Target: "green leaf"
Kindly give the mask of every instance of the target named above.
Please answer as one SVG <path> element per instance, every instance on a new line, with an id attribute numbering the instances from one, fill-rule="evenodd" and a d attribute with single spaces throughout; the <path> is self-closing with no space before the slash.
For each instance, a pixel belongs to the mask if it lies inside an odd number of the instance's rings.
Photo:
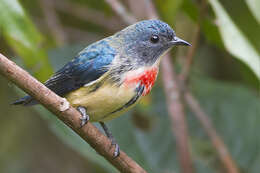
<path id="1" fill-rule="evenodd" d="M 40 33 L 36 29 L 30 20 L 25 13 L 23 9 L 17 0 L 0 0 L 0 27 L 2 31 L 5 38 L 10 46 L 20 55 L 23 60 L 26 67 L 34 73 L 37 78 L 44 80 L 48 78 L 52 73 L 52 69 L 48 61 L 47 55 L 45 49 L 41 47 L 43 39 Z"/>
<path id="2" fill-rule="evenodd" d="M 260 55 L 260 41 L 259 43 L 260 37 L 259 33 L 260 27 L 260 25 L 252 14 L 245 1 L 243 0 L 231 0 L 227 1 L 223 0 L 219 0 L 220 3 L 228 14 L 233 22 L 251 43 L 256 49 Z M 236 4 L 236 8 L 234 8 L 234 4 Z"/>
<path id="3" fill-rule="evenodd" d="M 259 79 L 260 79 L 260 57 L 259 50 L 255 49 L 258 44 L 254 45 L 256 43 L 248 39 L 247 35 L 243 34 L 246 32 L 241 32 L 240 28 L 232 21 L 232 19 L 219 2 L 218 0 L 209 0 L 210 3 L 216 15 L 217 19 L 217 24 L 219 28 L 222 38 L 222 39 L 227 50 L 235 57 L 239 59 L 248 65 Z"/>
<path id="4" fill-rule="evenodd" d="M 251 11 L 257 20 L 259 24 L 260 22 L 260 1 L 258 0 L 246 0 L 246 2 Z"/>

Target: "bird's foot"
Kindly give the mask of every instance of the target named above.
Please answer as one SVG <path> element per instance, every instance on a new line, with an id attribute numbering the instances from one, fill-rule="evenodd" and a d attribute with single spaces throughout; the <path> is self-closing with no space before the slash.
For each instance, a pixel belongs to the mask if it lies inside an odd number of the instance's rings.
<path id="1" fill-rule="evenodd" d="M 82 106 L 78 106 L 77 109 L 81 114 L 83 116 L 80 117 L 81 123 L 81 127 L 82 127 L 88 122 L 90 118 L 89 119 L 89 115 L 87 115 L 86 110 L 86 108 Z"/>
<path id="2" fill-rule="evenodd" d="M 114 138 L 111 139 L 110 137 L 111 142 L 111 146 L 114 146 L 115 148 L 113 155 L 113 158 L 115 158 L 119 156 L 120 154 L 120 148 L 118 144 L 116 142 Z"/>
<path id="3" fill-rule="evenodd" d="M 101 125 L 106 135 L 110 140 L 111 142 L 111 146 L 114 146 L 115 148 L 113 155 L 113 158 L 115 158 L 119 156 L 120 154 L 120 148 L 112 134 L 108 129 L 108 128 L 105 124 L 104 122 L 100 122 Z"/>

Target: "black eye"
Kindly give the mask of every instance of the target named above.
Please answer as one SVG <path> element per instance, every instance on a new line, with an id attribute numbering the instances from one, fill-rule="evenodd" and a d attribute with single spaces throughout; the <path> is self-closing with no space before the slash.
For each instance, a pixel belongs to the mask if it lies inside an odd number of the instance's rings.
<path id="1" fill-rule="evenodd" d="M 152 35 L 150 39 L 151 42 L 153 43 L 157 43 L 159 40 L 159 36 L 157 35 Z"/>
<path id="2" fill-rule="evenodd" d="M 169 34 L 168 37 L 169 40 L 172 40 L 173 39 L 173 35 L 171 34 Z"/>

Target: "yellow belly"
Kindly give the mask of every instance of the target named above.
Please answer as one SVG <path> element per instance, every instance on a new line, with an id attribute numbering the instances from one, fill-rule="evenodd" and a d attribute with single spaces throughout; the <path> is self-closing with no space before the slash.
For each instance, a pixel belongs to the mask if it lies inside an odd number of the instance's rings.
<path id="1" fill-rule="evenodd" d="M 134 97 L 135 93 L 134 88 L 129 88 L 124 85 L 119 86 L 121 87 L 115 86 L 110 85 L 112 84 L 103 84 L 102 86 L 95 91 L 94 92 L 90 92 L 90 87 L 83 87 L 72 92 L 65 96 L 66 98 L 70 103 L 73 107 L 82 106 L 83 106 L 87 109 L 87 113 L 90 117 L 90 121 L 105 121 L 110 120 L 117 117 L 126 111 L 130 109 L 133 105 L 129 107 L 113 113 L 112 112 L 122 107 L 123 106 L 130 100 Z"/>

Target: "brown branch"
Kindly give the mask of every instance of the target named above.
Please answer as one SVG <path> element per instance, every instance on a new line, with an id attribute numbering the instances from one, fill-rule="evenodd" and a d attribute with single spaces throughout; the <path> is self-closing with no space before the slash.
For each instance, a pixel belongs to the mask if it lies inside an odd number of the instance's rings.
<path id="1" fill-rule="evenodd" d="M 126 1 L 130 11 L 134 14 L 136 19 L 139 20 L 141 20 L 147 18 L 147 15 L 146 12 L 147 14 L 146 10 L 147 12 L 146 6 L 147 8 L 146 1 L 147 0 L 138 0 L 138 3 L 135 3 L 137 2 L 132 0 L 128 0 Z"/>
<path id="2" fill-rule="evenodd" d="M 197 25 L 194 34 L 192 41 L 192 45 L 189 49 L 187 54 L 185 64 L 184 62 L 183 68 L 179 76 L 179 80 L 178 84 L 183 88 L 183 94 L 182 92 L 185 101 L 201 124 L 204 129 L 208 135 L 213 145 L 216 149 L 219 155 L 219 157 L 221 161 L 225 167 L 228 173 L 238 173 L 239 171 L 228 150 L 220 136 L 217 133 L 207 114 L 206 114 L 200 106 L 199 103 L 194 97 L 191 93 L 186 87 L 186 83 L 188 78 L 194 55 L 198 45 L 199 41 L 199 37 L 201 28 L 201 24 L 203 19 L 205 15 L 207 2 L 206 0 L 201 0 L 200 7 L 200 12 Z"/>
<path id="3" fill-rule="evenodd" d="M 98 11 L 87 7 L 88 6 L 83 6 L 76 3 L 73 3 L 67 0 L 62 0 L 54 3 L 56 9 L 62 12 L 67 13 L 73 16 L 75 16 L 82 20 L 93 22 L 93 23 L 101 26 L 111 31 L 117 31 L 123 27 L 124 23 L 123 23 L 115 17 L 109 17 L 102 13 Z"/>
<path id="4" fill-rule="evenodd" d="M 194 35 L 193 33 L 192 45 L 189 49 L 187 54 L 185 60 L 182 70 L 179 76 L 180 82 L 182 82 L 181 85 L 185 85 L 185 84 L 187 81 L 191 66 L 193 61 L 194 55 L 198 45 L 200 37 L 200 34 L 202 21 L 206 13 L 205 14 L 206 10 L 207 2 L 206 0 L 201 0 L 199 8 L 199 12 L 198 21 L 196 25 Z"/>
<path id="5" fill-rule="evenodd" d="M 146 7 L 147 5 L 146 9 L 147 17 L 151 19 L 158 19 L 159 17 L 159 16 L 156 9 L 155 8 L 154 4 L 150 1 L 152 0 L 145 0 L 146 2 Z"/>
<path id="6" fill-rule="evenodd" d="M 62 45 L 66 43 L 67 41 L 66 33 L 64 32 L 62 27 L 55 10 L 54 7 L 54 2 L 51 0 L 39 0 L 41 6 L 43 11 L 44 19 L 45 17 L 45 22 L 47 25 L 53 37 L 54 37 L 57 44 Z"/>
<path id="7" fill-rule="evenodd" d="M 172 130 L 176 137 L 177 149 L 179 153 L 179 158 L 182 170 L 183 173 L 192 173 L 193 171 L 192 160 L 191 161 L 190 150 L 188 144 L 188 131 L 185 113 L 183 104 L 181 100 L 181 92 L 176 80 L 177 76 L 173 70 L 172 63 L 169 54 L 167 54 L 162 61 L 162 75 L 164 86 L 165 93 L 167 100 L 167 104 L 168 112 L 169 112 L 172 125 Z"/>
<path id="8" fill-rule="evenodd" d="M 111 7 L 116 13 L 117 15 L 121 17 L 126 24 L 130 24 L 129 25 L 134 23 L 137 22 L 137 19 L 127 11 L 125 7 L 117 0 L 105 0 Z"/>
<path id="9" fill-rule="evenodd" d="M 186 120 L 183 105 L 180 99 L 180 90 L 177 84 L 177 77 L 172 67 L 169 54 L 166 54 L 162 61 L 162 67 L 164 87 L 166 95 L 168 111 L 170 115 L 171 119 L 173 131 L 176 137 L 177 146 L 177 150 L 179 153 L 179 158 L 181 166 L 183 173 L 192 173 L 193 171 L 192 163 L 189 150 L 188 141 L 188 133 Z M 127 12 L 122 4 L 117 0 L 106 0 L 107 3 L 110 4 L 113 9 L 118 15 L 122 17 L 127 24 L 131 24 L 137 21 L 132 15 Z M 148 18 L 159 18 L 157 13 L 153 5 L 150 1 L 146 1 Z"/>
<path id="10" fill-rule="evenodd" d="M 179 75 L 180 82 L 184 83 L 182 84 L 183 86 L 186 82 L 187 81 L 190 70 L 193 60 L 194 55 L 198 45 L 200 32 L 200 25 L 197 25 L 194 32 L 192 41 L 191 43 L 192 45 L 188 50 L 186 57 L 184 61 L 185 61 L 181 72 Z"/>
<path id="11" fill-rule="evenodd" d="M 113 153 L 114 149 L 111 145 L 110 140 L 101 133 L 95 126 L 88 122 L 84 127 L 80 128 L 81 116 L 79 112 L 74 108 L 69 105 L 66 99 L 62 98 L 57 95 L 34 78 L 28 73 L 11 61 L 1 54 L 0 55 L 0 73 L 37 100 L 45 107 L 54 114 L 68 126 L 71 128 L 88 143 L 101 155 L 105 158 L 120 171 L 126 173 L 146 173 L 146 171 L 142 168 L 122 151 L 120 152 L 120 156 L 116 158 L 113 158 Z"/>
<path id="12" fill-rule="evenodd" d="M 94 42 L 97 40 L 101 39 L 108 33 L 103 32 L 102 34 L 98 34 L 82 29 L 72 26 L 63 26 L 63 29 L 68 37 L 67 37 L 70 42 L 85 42 L 89 43 Z M 41 31 L 45 33 L 48 32 L 48 28 L 43 21 L 42 18 L 37 17 L 33 17 L 34 22 L 41 30 Z"/>
<path id="13" fill-rule="evenodd" d="M 71 42 L 85 42 L 89 43 L 94 42 L 97 40 L 99 40 L 103 38 L 106 33 L 101 33 L 104 34 L 104 35 L 101 35 L 85 30 L 81 30 L 83 29 L 67 26 L 65 28 L 64 26 L 64 31 L 69 35 Z"/>
<path id="14" fill-rule="evenodd" d="M 225 167 L 228 173 L 239 173 L 238 169 L 229 152 L 223 141 L 217 133 L 207 114 L 203 111 L 198 102 L 189 91 L 186 91 L 184 94 L 184 98 L 190 108 L 195 115 L 210 138 L 219 155 L 220 159 Z"/>

